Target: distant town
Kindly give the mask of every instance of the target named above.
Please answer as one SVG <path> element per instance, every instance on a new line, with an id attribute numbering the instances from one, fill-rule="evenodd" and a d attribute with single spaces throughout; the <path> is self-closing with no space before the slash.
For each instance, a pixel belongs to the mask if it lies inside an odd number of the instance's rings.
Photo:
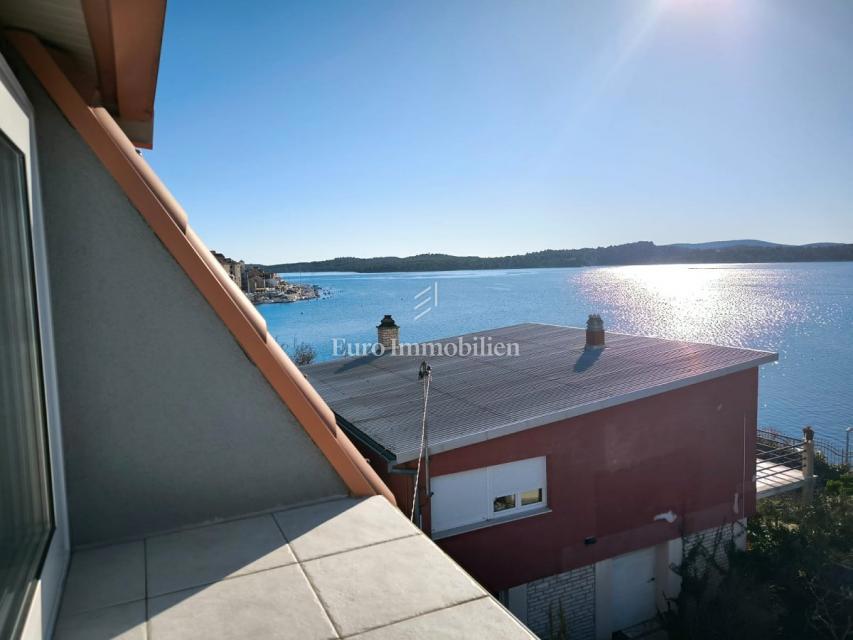
<path id="1" fill-rule="evenodd" d="M 285 280 L 278 275 L 256 265 L 246 265 L 244 261 L 236 261 L 216 251 L 210 251 L 233 281 L 237 284 L 254 305 L 273 303 L 287 303 L 320 298 L 323 292 L 322 288 L 316 285 L 308 284 L 292 283 Z"/>

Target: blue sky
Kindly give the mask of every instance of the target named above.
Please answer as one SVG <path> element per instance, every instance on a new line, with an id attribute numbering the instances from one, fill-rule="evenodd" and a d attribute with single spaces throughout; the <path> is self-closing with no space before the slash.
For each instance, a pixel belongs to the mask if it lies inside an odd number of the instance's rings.
<path id="1" fill-rule="evenodd" d="M 656 1 L 446 0 L 352 1 L 308 0 L 297 2 L 247 2 L 169 3 L 156 102 L 155 147 L 146 157 L 190 214 L 191 223 L 211 247 L 247 261 L 284 262 L 343 256 L 408 255 L 425 252 L 495 255 L 649 240 L 661 243 L 754 237 L 788 243 L 853 240 L 853 3 L 846 0 L 660 0 Z"/>

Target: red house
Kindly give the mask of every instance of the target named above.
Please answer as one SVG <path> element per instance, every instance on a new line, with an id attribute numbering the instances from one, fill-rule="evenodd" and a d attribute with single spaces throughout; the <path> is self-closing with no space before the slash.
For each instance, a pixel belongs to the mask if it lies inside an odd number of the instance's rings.
<path id="1" fill-rule="evenodd" d="M 340 423 L 394 493 L 400 507 L 484 586 L 501 597 L 511 610 L 535 632 L 546 636 L 552 620 L 562 613 L 572 638 L 603 638 L 651 618 L 680 587 L 670 565 L 681 560 L 683 539 L 703 539 L 727 524 L 732 532 L 755 511 L 755 447 L 759 366 L 778 359 L 775 353 L 609 333 L 605 338 L 601 319 L 592 315 L 587 330 L 540 324 L 525 324 L 418 345 L 400 344 L 383 354 L 337 360 L 307 367 L 305 374 L 334 410 Z M 417 373 L 423 359 L 431 365 L 424 446 L 424 386 Z M 417 504 L 412 508 L 415 473 L 418 478 Z M 462 356 L 465 344 L 481 352 Z"/>

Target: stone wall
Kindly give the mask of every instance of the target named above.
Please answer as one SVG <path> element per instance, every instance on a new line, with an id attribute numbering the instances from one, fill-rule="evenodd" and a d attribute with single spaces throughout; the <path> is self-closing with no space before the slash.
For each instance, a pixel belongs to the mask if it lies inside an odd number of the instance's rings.
<path id="1" fill-rule="evenodd" d="M 739 549 L 745 549 L 746 519 L 715 528 L 711 528 L 689 535 L 683 539 L 683 552 L 685 559 L 691 551 L 697 545 L 704 547 L 704 551 L 698 552 L 696 559 L 696 566 L 701 570 L 709 558 L 713 556 L 715 563 L 724 570 L 728 568 L 728 558 L 727 551 L 732 540 Z"/>
<path id="2" fill-rule="evenodd" d="M 553 627 L 555 634 L 559 630 L 560 608 L 562 607 L 569 638 L 576 640 L 592 639 L 595 635 L 595 579 L 594 564 L 531 582 L 527 584 L 527 626 L 540 637 L 546 639 L 550 637 L 552 628 L 551 617 L 553 617 Z"/>

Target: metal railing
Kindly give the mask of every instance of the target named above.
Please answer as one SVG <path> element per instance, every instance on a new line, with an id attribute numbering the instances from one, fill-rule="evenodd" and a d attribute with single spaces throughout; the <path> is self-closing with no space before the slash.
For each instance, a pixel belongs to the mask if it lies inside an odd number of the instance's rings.
<path id="1" fill-rule="evenodd" d="M 771 430 L 763 429 L 757 429 L 756 456 L 759 461 L 767 464 L 759 464 L 756 470 L 756 481 L 763 481 L 767 483 L 771 478 L 790 475 L 792 471 L 802 471 L 804 464 L 804 441 Z"/>
<path id="2" fill-rule="evenodd" d="M 780 461 L 775 463 L 799 468 L 802 464 L 802 439 L 785 435 L 771 428 L 757 429 L 757 458 L 766 459 L 778 454 Z M 848 428 L 846 441 L 844 446 L 837 442 L 822 438 L 813 438 L 815 454 L 828 464 L 845 466 L 849 469 L 852 462 L 850 451 L 850 440 L 849 436 L 851 429 Z M 798 461 L 794 459 L 794 450 L 799 446 L 800 456 Z M 791 448 L 787 458 L 782 453 L 782 447 Z"/>
<path id="3" fill-rule="evenodd" d="M 849 449 L 849 439 L 847 447 L 843 447 L 838 443 L 824 439 L 815 438 L 815 447 L 816 453 L 820 455 L 828 464 L 835 465 L 840 465 L 849 467 L 850 462 Z"/>

